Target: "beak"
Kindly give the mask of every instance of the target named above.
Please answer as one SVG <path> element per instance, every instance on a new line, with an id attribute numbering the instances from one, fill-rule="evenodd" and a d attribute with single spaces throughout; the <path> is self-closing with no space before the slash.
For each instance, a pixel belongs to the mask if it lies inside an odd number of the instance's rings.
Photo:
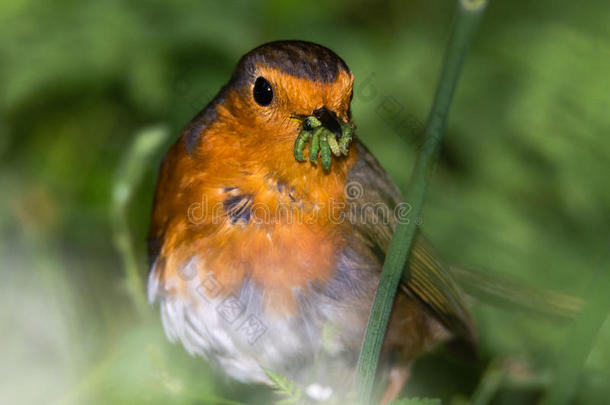
<path id="1" fill-rule="evenodd" d="M 341 127 L 338 120 L 337 116 L 335 112 L 330 110 L 325 107 L 314 110 L 313 115 L 321 122 L 324 127 L 336 135 L 337 138 L 341 137 L 342 135 Z"/>
<path id="2" fill-rule="evenodd" d="M 292 114 L 289 118 L 293 120 L 298 120 L 301 124 L 301 128 L 294 142 L 294 156 L 297 161 L 304 162 L 308 158 L 303 156 L 303 151 L 307 143 L 311 142 L 309 148 L 309 160 L 316 165 L 319 153 L 322 165 L 325 170 L 330 170 L 332 156 L 340 157 L 348 155 L 349 147 L 353 139 L 355 127 L 352 124 L 339 121 L 337 114 L 333 111 L 323 107 L 312 112 L 312 115 L 306 116 Z M 327 133 L 331 132 L 334 136 Z"/>

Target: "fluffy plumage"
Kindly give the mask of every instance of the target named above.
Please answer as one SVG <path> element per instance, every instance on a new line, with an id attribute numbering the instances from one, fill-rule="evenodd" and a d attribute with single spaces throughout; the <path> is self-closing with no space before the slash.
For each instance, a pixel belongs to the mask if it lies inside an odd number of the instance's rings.
<path id="1" fill-rule="evenodd" d="M 308 42 L 284 41 L 264 45 L 245 55 L 217 97 L 190 123 L 168 153 L 159 175 L 149 237 L 149 250 L 153 265 L 149 281 L 149 299 L 160 301 L 163 324 L 170 340 L 180 341 L 190 353 L 201 355 L 238 380 L 269 383 L 261 366 L 290 377 L 305 388 L 317 383 L 332 389 L 335 395 L 343 395 L 349 388 L 385 254 L 396 222 L 396 210 L 402 208 L 399 192 L 374 157 L 356 140 L 346 157 L 334 158 L 329 172 L 309 162 L 299 164 L 291 153 L 300 125 L 289 117 L 309 114 L 322 107 L 334 112 L 338 120 L 349 122 L 353 77 L 344 61 L 328 49 Z M 421 353 L 452 335 L 473 345 L 475 340 L 471 321 L 457 286 L 420 235 L 408 263 L 412 276 L 396 299 L 384 348 L 385 367 L 406 367 Z M 252 98 L 253 82 L 262 75 L 272 86 L 274 96 L 270 106 L 259 106 Z"/>

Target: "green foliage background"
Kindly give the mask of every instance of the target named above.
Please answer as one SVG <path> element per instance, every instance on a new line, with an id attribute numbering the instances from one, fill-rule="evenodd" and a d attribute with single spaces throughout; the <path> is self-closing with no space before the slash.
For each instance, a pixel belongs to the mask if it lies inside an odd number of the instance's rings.
<path id="1" fill-rule="evenodd" d="M 275 39 L 308 39 L 330 47 L 346 60 L 356 77 L 353 113 L 360 137 L 373 151 L 399 185 L 404 186 L 409 177 L 421 130 L 433 95 L 454 8 L 452 1 L 261 1 L 56 1 L 6 0 L 0 3 L 0 130 L 0 345 L 2 352 L 0 395 L 3 403 L 196 403 L 269 402 L 268 390 L 226 381 L 201 361 L 165 341 L 155 309 L 142 319 L 127 296 L 121 262 L 113 246 L 109 217 L 112 182 L 122 155 L 141 128 L 160 123 L 171 128 L 171 141 L 227 80 L 238 58 L 256 45 Z M 610 271 L 610 100 L 610 6 L 601 1 L 498 1 L 491 1 L 467 60 L 453 106 L 441 161 L 424 209 L 423 228 L 448 261 L 518 278 L 530 284 L 586 298 L 595 270 Z M 442 350 L 417 362 L 407 395 L 442 398 L 445 403 L 464 403 L 479 386 L 487 387 L 492 376 L 503 375 L 492 403 L 535 403 L 553 377 L 569 324 L 549 320 L 512 308 L 497 308 L 473 297 L 472 304 L 480 332 L 481 350 L 477 361 L 462 360 Z M 580 376 L 574 403 L 606 403 L 610 392 L 610 323 L 606 321 Z M 143 248 L 160 150 L 148 165 L 144 183 L 137 191 L 129 213 L 143 278 L 146 272 Z"/>

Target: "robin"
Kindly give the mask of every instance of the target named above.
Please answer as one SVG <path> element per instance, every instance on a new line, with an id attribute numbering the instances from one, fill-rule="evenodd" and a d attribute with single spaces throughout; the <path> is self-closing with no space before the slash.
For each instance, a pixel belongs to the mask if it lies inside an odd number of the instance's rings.
<path id="1" fill-rule="evenodd" d="M 402 210 L 409 208 L 379 162 L 355 136 L 350 108 L 354 77 L 345 62 L 331 50 L 313 43 L 300 41 L 276 41 L 259 46 L 241 58 L 229 81 L 209 104 L 184 129 L 162 163 L 158 178 L 148 242 L 152 266 L 147 287 L 150 302 L 159 301 L 163 325 L 170 342 L 180 341 L 189 353 L 201 356 L 228 375 L 242 382 L 271 384 L 267 369 L 294 381 L 313 400 L 344 398 L 350 390 L 366 326 L 388 244 Z M 378 372 L 385 387 L 382 402 L 395 399 L 408 378 L 410 367 L 416 357 L 445 341 L 454 340 L 475 347 L 474 326 L 458 287 L 427 241 L 419 234 L 407 263 L 411 276 L 396 295 Z"/>

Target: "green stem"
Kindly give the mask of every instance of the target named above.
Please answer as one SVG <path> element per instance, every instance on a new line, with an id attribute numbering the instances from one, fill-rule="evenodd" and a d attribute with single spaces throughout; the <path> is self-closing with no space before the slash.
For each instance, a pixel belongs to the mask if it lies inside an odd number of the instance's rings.
<path id="1" fill-rule="evenodd" d="M 358 363 L 355 383 L 359 400 L 363 403 L 370 403 L 378 361 L 393 302 L 417 228 L 416 220 L 420 215 L 426 191 L 437 160 L 446 125 L 448 113 L 463 61 L 479 21 L 487 3 L 485 0 L 460 0 L 457 15 L 445 56 L 441 75 L 424 134 L 425 140 L 416 162 L 407 193 L 412 209 L 399 218 L 392 240 L 388 249 L 374 302 L 370 314 Z"/>
<path id="2" fill-rule="evenodd" d="M 152 128 L 143 131 L 137 135 L 132 145 L 123 157 L 122 164 L 117 172 L 116 179 L 113 186 L 111 213 L 111 218 L 113 226 L 113 235 L 114 243 L 121 257 L 126 276 L 126 286 L 128 294 L 140 315 L 145 314 L 147 309 L 143 282 L 139 270 L 136 252 L 133 246 L 128 217 L 128 205 L 134 192 L 138 185 L 152 155 L 167 138 L 167 131 L 162 128 Z"/>
<path id="3" fill-rule="evenodd" d="M 493 397 L 500 387 L 505 377 L 506 373 L 501 361 L 497 360 L 493 360 L 487 368 L 482 377 L 478 386 L 472 396 L 470 401 L 470 405 L 486 405 L 490 403 Z"/>
<path id="4" fill-rule="evenodd" d="M 610 309 L 610 270 L 606 265 L 597 269 L 586 295 L 588 301 L 585 305 L 582 315 L 578 318 L 569 332 L 560 356 L 560 360 L 554 380 L 540 403 L 542 405 L 558 405 L 570 403 L 580 379 L 580 374 L 584 364 L 595 342 L 596 337 L 602 325 L 608 316 Z"/>

